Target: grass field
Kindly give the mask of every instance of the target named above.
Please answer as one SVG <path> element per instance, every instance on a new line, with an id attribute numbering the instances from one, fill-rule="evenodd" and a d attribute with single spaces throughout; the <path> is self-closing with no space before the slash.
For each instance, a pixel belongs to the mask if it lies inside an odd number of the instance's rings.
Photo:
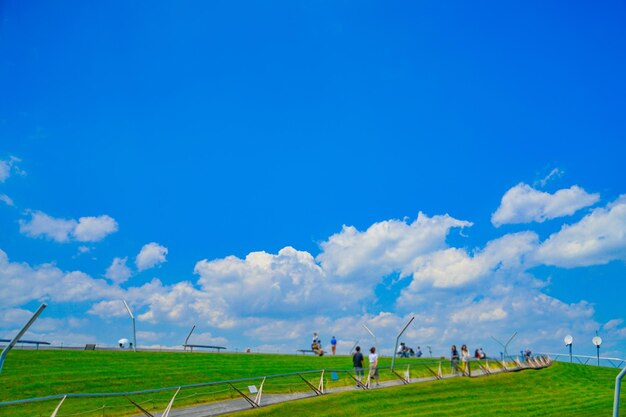
<path id="1" fill-rule="evenodd" d="M 354 391 L 267 407 L 248 413 L 254 415 L 437 415 L 464 416 L 611 415 L 614 379 L 619 370 L 557 363 L 551 367 L 543 370 L 531 370 L 478 378 L 458 378 L 369 391 Z M 10 352 L 0 379 L 0 401 L 5 401 L 67 393 L 83 393 L 131 391 L 319 369 L 348 369 L 352 363 L 348 357 L 320 357 L 284 355 L 133 352 L 77 351 L 17 351 Z M 80 416 L 120 416 L 135 415 L 139 412 L 123 397 L 67 399 L 58 416 L 87 412 Z M 176 406 L 187 405 L 238 397 L 230 387 L 222 385 L 183 389 L 177 398 Z M 0 416 L 50 416 L 59 400 L 24 405 L 0 407 Z M 308 388 L 297 376 L 268 380 L 264 389 L 266 393 L 304 391 Z M 149 410 L 163 410 L 174 391 L 133 396 L 134 400 Z M 429 375 L 418 359 L 403 359 L 397 362 L 399 368 L 404 369 L 410 363 L 412 377 Z M 353 385 L 352 379 L 340 373 L 340 379 L 330 385 Z M 305 377 L 315 386 L 319 380 L 318 374 Z M 390 359 L 381 358 L 381 366 L 389 365 Z M 251 383 L 244 382 L 235 385 L 243 389 Z M 383 373 L 383 378 L 392 378 L 391 374 Z"/>

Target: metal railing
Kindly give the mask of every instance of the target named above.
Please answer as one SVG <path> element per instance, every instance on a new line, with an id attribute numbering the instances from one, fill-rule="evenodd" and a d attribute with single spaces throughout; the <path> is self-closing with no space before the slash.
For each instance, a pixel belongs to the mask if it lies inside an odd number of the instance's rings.
<path id="1" fill-rule="evenodd" d="M 622 368 L 623 365 L 626 364 L 626 359 L 610 357 L 602 357 L 583 355 L 571 355 L 568 353 L 543 353 L 542 351 L 541 355 L 548 355 L 554 360 L 558 361 L 575 363 L 583 365 L 597 365 L 597 360 L 599 359 L 600 366 L 603 366 L 615 368 Z"/>

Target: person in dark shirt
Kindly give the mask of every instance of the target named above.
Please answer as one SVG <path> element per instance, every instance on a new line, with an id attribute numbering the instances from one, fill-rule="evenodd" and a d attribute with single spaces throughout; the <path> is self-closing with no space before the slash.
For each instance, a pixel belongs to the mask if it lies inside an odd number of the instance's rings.
<path id="1" fill-rule="evenodd" d="M 356 379 L 360 382 L 362 382 L 362 379 L 364 375 L 363 366 L 363 361 L 364 359 L 360 346 L 357 346 L 353 355 L 353 366 L 355 370 L 356 375 Z"/>
<path id="2" fill-rule="evenodd" d="M 459 360 L 459 354 L 456 345 L 452 345 L 451 348 L 451 367 L 452 371 L 454 374 L 458 374 L 459 366 L 458 368 Z"/>

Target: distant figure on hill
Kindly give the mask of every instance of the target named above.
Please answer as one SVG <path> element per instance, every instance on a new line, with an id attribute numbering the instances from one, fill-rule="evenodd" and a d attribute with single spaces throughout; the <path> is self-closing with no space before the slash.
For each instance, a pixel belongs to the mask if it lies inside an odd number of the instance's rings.
<path id="1" fill-rule="evenodd" d="M 453 373 L 458 374 L 459 353 L 458 352 L 456 345 L 452 345 L 451 348 L 451 369 Z"/>
<path id="2" fill-rule="evenodd" d="M 356 378 L 359 382 L 362 382 L 363 374 L 364 376 L 363 365 L 363 361 L 364 359 L 360 346 L 357 346 L 353 355 L 353 366 L 355 370 Z"/>
<path id="3" fill-rule="evenodd" d="M 321 341 L 318 337 L 318 333 L 316 331 L 313 335 L 313 338 L 311 346 L 311 350 L 318 356 L 323 356 L 324 352 L 323 353 Z"/>
<path id="4" fill-rule="evenodd" d="M 422 357 L 423 354 L 419 345 L 417 348 L 417 351 L 415 353 L 418 358 Z"/>
<path id="5" fill-rule="evenodd" d="M 370 349 L 369 360 L 369 375 L 370 381 L 372 377 L 375 378 L 377 387 L 381 384 L 379 384 L 378 361 L 378 354 L 376 353 L 376 349 L 377 348 L 373 347 Z"/>
<path id="6" fill-rule="evenodd" d="M 467 347 L 464 343 L 461 348 L 461 359 L 463 363 L 463 373 L 467 372 L 469 376 L 470 372 L 469 365 L 470 355 Z"/>
<path id="7" fill-rule="evenodd" d="M 331 343 L 332 354 L 335 355 L 336 353 L 337 340 L 336 340 L 335 336 L 332 336 Z"/>
<path id="8" fill-rule="evenodd" d="M 482 359 L 486 359 L 487 357 L 486 353 L 484 352 L 482 346 L 479 350 L 481 360 Z"/>

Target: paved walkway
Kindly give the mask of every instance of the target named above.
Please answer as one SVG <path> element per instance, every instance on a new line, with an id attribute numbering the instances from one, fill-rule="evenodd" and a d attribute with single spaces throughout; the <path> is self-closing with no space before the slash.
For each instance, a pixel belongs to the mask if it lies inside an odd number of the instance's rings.
<path id="1" fill-rule="evenodd" d="M 252 407 L 247 401 L 242 398 L 240 399 L 223 401 L 202 405 L 171 410 L 169 417 L 210 417 L 224 414 L 237 412 L 251 409 Z M 286 394 L 264 394 L 259 405 L 264 406 L 294 400 L 316 397 L 316 393 L 312 391 Z M 363 389 L 352 385 L 348 386 L 326 389 L 324 394 L 330 394 L 349 391 L 360 390 Z M 402 380 L 395 380 L 381 381 L 379 388 L 375 386 L 370 387 L 371 390 L 403 385 Z M 410 384 L 436 380 L 439 379 L 436 377 L 427 377 L 423 378 L 412 378 Z M 526 369 L 538 369 L 533 367 L 523 367 L 506 370 L 494 370 L 489 373 L 491 374 L 514 371 Z M 487 375 L 483 370 L 472 370 L 472 377 L 479 377 Z M 444 374 L 441 379 L 455 378 L 462 375 Z M 155 417 L 162 417 L 162 413 L 153 413 Z M 136 417 L 145 417 L 143 414 Z"/>

